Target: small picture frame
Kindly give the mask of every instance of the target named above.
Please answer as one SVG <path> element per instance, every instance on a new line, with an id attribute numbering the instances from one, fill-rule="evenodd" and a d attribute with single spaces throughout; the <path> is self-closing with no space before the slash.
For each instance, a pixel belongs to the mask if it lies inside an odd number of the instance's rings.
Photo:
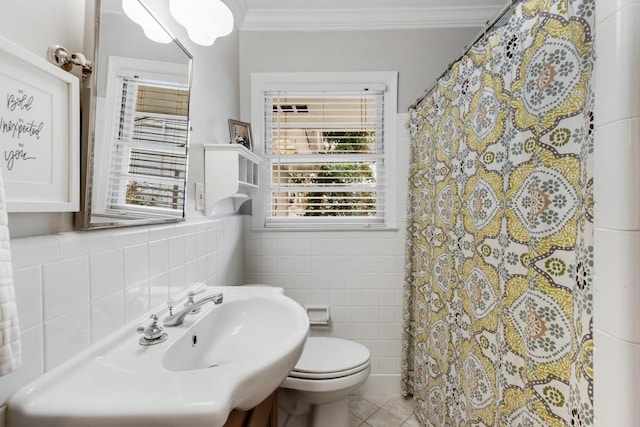
<path id="1" fill-rule="evenodd" d="M 228 120 L 229 125 L 229 129 L 231 144 L 240 144 L 247 148 L 248 150 L 253 151 L 253 143 L 250 123 L 243 122 L 231 119 Z"/>

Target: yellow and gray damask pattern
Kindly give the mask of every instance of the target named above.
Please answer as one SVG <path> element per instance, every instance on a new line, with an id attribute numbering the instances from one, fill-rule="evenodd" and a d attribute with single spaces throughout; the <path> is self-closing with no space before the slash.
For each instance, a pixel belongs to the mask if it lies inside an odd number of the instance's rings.
<path id="1" fill-rule="evenodd" d="M 412 138 L 405 298 L 403 392 L 416 398 L 420 417 L 426 426 L 593 426 L 593 357 L 592 318 L 593 222 L 592 179 L 593 133 L 594 0 L 531 0 L 518 4 L 507 25 L 487 35 L 437 83 L 435 90 L 411 112 L 410 131 Z"/>

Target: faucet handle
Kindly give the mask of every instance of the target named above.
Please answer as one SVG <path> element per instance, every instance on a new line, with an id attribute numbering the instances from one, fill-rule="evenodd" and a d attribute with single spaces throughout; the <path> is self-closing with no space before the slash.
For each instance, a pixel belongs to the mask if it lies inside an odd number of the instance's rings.
<path id="1" fill-rule="evenodd" d="M 147 328 L 148 327 L 147 324 L 150 320 L 152 321 L 151 325 L 153 325 L 153 323 L 156 323 L 158 319 L 157 315 L 153 314 L 150 317 L 137 327 L 136 333 L 143 333 Z"/>
<path id="2" fill-rule="evenodd" d="M 195 305 L 194 295 L 199 292 L 189 291 L 187 299 L 183 305 L 186 308 Z M 202 308 L 198 306 L 193 309 L 189 314 L 195 314 L 200 312 Z"/>
<path id="3" fill-rule="evenodd" d="M 187 299 L 183 305 L 185 307 L 187 307 L 194 304 L 195 301 L 194 300 L 195 293 L 193 291 L 189 291 L 187 295 Z"/>
<path id="4" fill-rule="evenodd" d="M 156 314 L 153 314 L 137 328 L 136 332 L 144 335 L 139 339 L 139 344 L 146 346 L 161 343 L 167 339 L 167 334 L 164 332 L 162 327 L 157 324 L 158 318 Z M 147 323 L 152 322 L 149 324 Z"/>

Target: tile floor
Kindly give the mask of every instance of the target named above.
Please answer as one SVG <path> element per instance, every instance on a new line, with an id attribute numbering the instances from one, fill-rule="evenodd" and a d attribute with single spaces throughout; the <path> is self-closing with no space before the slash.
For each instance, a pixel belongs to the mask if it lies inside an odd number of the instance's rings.
<path id="1" fill-rule="evenodd" d="M 350 396 L 348 405 L 350 414 L 350 427 L 420 427 L 420 424 L 414 413 L 415 404 L 414 400 L 396 396 L 392 397 L 386 396 Z"/>

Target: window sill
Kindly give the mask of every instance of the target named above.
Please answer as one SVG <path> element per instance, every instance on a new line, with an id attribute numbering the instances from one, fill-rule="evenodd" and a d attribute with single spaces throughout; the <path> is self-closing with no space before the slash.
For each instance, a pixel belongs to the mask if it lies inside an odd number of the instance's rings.
<path id="1" fill-rule="evenodd" d="M 271 227 L 267 228 L 263 227 L 252 227 L 251 232 L 374 232 L 378 231 L 385 232 L 396 232 L 401 230 L 397 227 L 359 227 L 349 226 L 345 227 L 333 226 L 309 227 L 291 226 L 293 227 Z"/>

